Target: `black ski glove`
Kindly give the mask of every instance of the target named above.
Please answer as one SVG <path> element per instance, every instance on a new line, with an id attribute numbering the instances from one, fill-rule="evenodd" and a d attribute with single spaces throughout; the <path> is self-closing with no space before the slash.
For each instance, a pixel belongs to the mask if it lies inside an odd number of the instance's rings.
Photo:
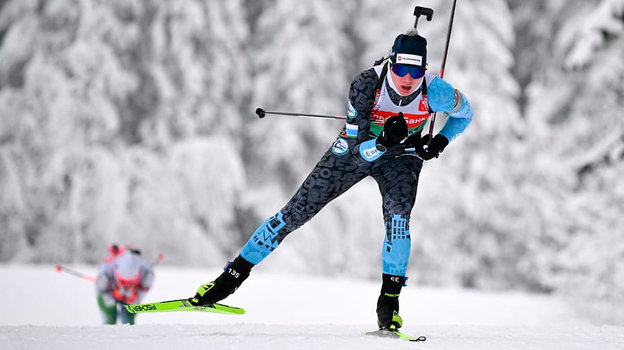
<path id="1" fill-rule="evenodd" d="M 406 149 L 407 148 L 422 149 L 424 145 L 426 145 L 425 141 L 429 142 L 429 138 L 422 137 L 421 132 L 423 131 L 421 130 L 407 137 L 403 143 Z"/>
<path id="2" fill-rule="evenodd" d="M 438 157 L 449 143 L 449 140 L 443 135 L 439 134 L 432 138 L 430 134 L 427 134 L 421 138 L 420 147 L 416 147 L 416 154 L 424 160 L 429 160 Z"/>
<path id="3" fill-rule="evenodd" d="M 408 130 L 407 125 L 403 116 L 403 113 L 399 113 L 399 115 L 393 116 L 387 119 L 384 125 L 382 132 L 377 139 L 377 150 L 384 151 L 388 148 L 398 144 L 407 137 Z"/>

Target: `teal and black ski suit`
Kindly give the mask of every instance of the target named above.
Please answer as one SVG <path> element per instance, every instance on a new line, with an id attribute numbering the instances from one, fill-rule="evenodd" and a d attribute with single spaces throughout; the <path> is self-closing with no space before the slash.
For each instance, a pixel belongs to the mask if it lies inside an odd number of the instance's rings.
<path id="1" fill-rule="evenodd" d="M 383 215 L 386 229 L 382 255 L 383 274 L 405 276 L 410 253 L 410 239 L 409 222 L 417 191 L 418 180 L 423 161 L 408 146 L 401 144 L 380 152 L 375 146 L 377 138 L 381 132 L 386 119 L 402 112 L 408 126 L 408 134 L 420 133 L 431 111 L 446 112 L 449 117 L 440 131 L 450 142 L 465 129 L 472 119 L 472 110 L 465 96 L 442 79 L 430 73 L 425 74 L 427 98 L 423 99 L 422 86 L 408 96 L 401 96 L 394 90 L 391 76 L 385 74 L 384 63 L 366 70 L 356 77 L 350 86 L 346 125 L 334 143 L 326 152 L 295 194 L 284 207 L 257 228 L 240 253 L 243 258 L 256 265 L 272 252 L 287 235 L 307 222 L 327 204 L 367 176 L 373 177 L 377 183 L 383 199 Z"/>

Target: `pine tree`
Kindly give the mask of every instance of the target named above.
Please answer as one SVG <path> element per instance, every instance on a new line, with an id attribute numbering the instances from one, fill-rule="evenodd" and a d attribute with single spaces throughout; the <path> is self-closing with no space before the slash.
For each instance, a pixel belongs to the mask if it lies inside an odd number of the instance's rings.
<path id="1" fill-rule="evenodd" d="M 0 49 L 0 93 L 3 137 L 1 186 L 14 188 L 3 202 L 0 211 L 12 242 L 2 250 L 0 259 L 18 259 L 27 261 L 72 260 L 94 262 L 110 241 L 133 243 L 145 249 L 157 249 L 161 244 L 180 250 L 178 258 L 187 260 L 212 258 L 221 262 L 220 251 L 232 245 L 233 236 L 220 233 L 235 230 L 237 190 L 243 188 L 238 139 L 221 136 L 240 129 L 240 113 L 249 94 L 246 56 L 240 52 L 246 32 L 240 1 L 210 4 L 199 1 L 171 2 L 141 1 L 115 1 L 104 3 L 93 1 L 11 1 L 3 5 L 0 23 L 3 32 Z M 171 233 L 186 235 L 193 241 L 214 247 L 214 254 L 183 252 L 186 241 L 180 240 L 177 248 L 171 246 Z M 210 175 L 198 181 L 187 169 L 213 174 L 225 171 L 231 175 L 216 183 Z M 222 195 L 222 190 L 233 189 L 217 208 L 211 207 L 208 194 Z"/>
<path id="2" fill-rule="evenodd" d="M 618 113 L 624 106 L 622 98 L 624 90 L 624 65 L 621 59 L 624 53 L 624 1 L 602 0 L 589 3 L 583 2 L 575 9 L 565 8 L 561 10 L 570 14 L 562 20 L 562 26 L 555 36 L 553 58 L 549 63 L 545 79 L 538 83 L 534 100 L 536 112 L 543 107 L 544 121 L 537 121 L 544 132 L 538 134 L 532 146 L 540 162 L 558 165 L 539 169 L 538 173 L 555 198 L 560 215 L 544 218 L 549 227 L 556 228 L 549 233 L 557 244 L 556 258 L 551 269 L 559 272 L 555 277 L 557 288 L 563 292 L 572 291 L 571 295 L 584 300 L 575 304 L 592 307 L 588 310 L 602 322 L 621 322 L 624 318 L 621 307 L 624 288 L 624 271 L 620 268 L 624 261 L 624 233 L 621 216 L 623 207 L 624 188 L 617 174 L 622 174 L 624 169 L 624 124 Z M 535 148 L 548 151 L 538 153 Z"/>

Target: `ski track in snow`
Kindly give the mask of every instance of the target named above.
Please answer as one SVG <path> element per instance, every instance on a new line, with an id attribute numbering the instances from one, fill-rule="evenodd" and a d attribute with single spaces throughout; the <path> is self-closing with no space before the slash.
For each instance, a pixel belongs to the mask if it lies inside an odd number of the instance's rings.
<path id="1" fill-rule="evenodd" d="M 244 307 L 248 313 L 241 316 L 178 312 L 138 315 L 136 326 L 101 326 L 92 283 L 69 275 L 56 273 L 53 266 L 0 265 L 0 279 L 6 282 L 0 290 L 0 349 L 110 349 L 116 347 L 138 349 L 356 349 L 360 350 L 416 348 L 431 349 L 624 349 L 624 327 L 591 325 L 575 315 L 565 303 L 553 297 L 518 293 L 500 293 L 428 288 L 411 285 L 402 292 L 401 314 L 406 322 L 402 330 L 407 334 L 428 336 L 425 343 L 416 343 L 360 335 L 362 330 L 375 330 L 375 305 L 380 283 L 368 281 L 308 276 L 280 276 L 257 269 L 239 291 L 226 300 L 228 304 Z M 220 269 L 195 269 L 160 266 L 157 271 L 155 285 L 144 301 L 164 300 L 189 296 L 198 285 L 216 276 Z M 79 271 L 95 275 L 96 268 L 92 266 L 76 266 Z"/>

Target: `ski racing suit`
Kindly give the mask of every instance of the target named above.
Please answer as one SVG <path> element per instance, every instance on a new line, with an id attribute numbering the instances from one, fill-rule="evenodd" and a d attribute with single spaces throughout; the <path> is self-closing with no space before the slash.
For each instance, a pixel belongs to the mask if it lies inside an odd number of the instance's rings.
<path id="1" fill-rule="evenodd" d="M 128 312 L 123 306 L 130 304 L 138 304 L 151 287 L 153 282 L 154 275 L 152 266 L 144 260 L 137 254 L 130 251 L 126 251 L 118 255 L 111 261 L 106 261 L 101 264 L 96 280 L 96 289 L 98 305 L 102 315 L 103 322 L 106 324 L 115 324 L 119 315 L 122 324 L 134 324 L 135 315 Z"/>
<path id="2" fill-rule="evenodd" d="M 425 122 L 430 117 L 430 111 L 445 111 L 449 117 L 440 132 L 450 141 L 466 129 L 472 118 L 472 110 L 466 97 L 441 78 L 427 72 L 424 78 L 428 98 L 423 99 L 422 86 L 408 96 L 400 96 L 393 87 L 392 79 L 385 74 L 384 63 L 366 70 L 354 79 L 350 87 L 346 125 L 334 143 L 326 152 L 295 194 L 283 208 L 259 226 L 241 250 L 240 256 L 255 265 L 269 255 L 287 235 L 307 222 L 327 204 L 367 176 L 372 176 L 377 183 L 382 196 L 385 233 L 382 256 L 383 274 L 405 276 L 410 254 L 410 239 L 409 222 L 417 191 L 417 184 L 423 161 L 406 145 L 400 144 L 381 151 L 376 148 L 376 139 L 380 134 L 387 119 L 402 112 L 408 127 L 408 135 L 421 132 Z"/>

